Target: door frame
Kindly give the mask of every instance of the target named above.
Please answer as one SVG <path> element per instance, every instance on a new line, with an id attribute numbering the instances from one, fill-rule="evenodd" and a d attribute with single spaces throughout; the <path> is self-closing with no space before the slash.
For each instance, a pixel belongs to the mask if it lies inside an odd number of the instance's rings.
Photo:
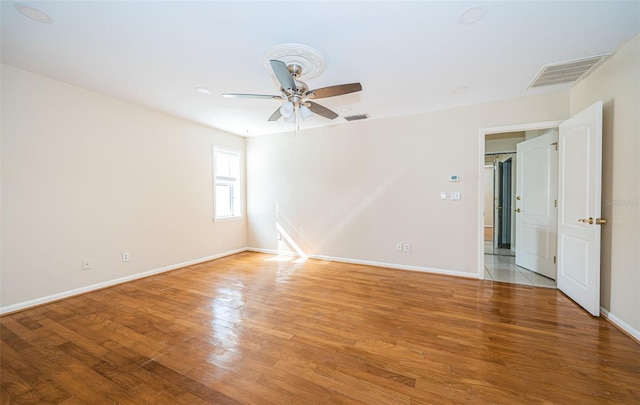
<path id="1" fill-rule="evenodd" d="M 478 253 L 477 258 L 477 278 L 483 280 L 484 276 L 484 221 L 483 217 L 484 211 L 484 179 L 485 139 L 486 135 L 499 133 L 525 131 L 552 128 L 557 128 L 564 120 L 552 121 L 523 124 L 518 124 L 506 126 L 483 128 L 479 129 L 478 142 L 479 147 L 478 162 L 478 213 L 477 232 L 478 242 L 477 249 Z"/>

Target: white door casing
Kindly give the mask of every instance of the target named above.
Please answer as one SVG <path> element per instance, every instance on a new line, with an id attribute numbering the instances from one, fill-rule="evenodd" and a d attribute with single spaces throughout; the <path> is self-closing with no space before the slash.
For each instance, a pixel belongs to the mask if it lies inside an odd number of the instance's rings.
<path id="1" fill-rule="evenodd" d="M 601 213 L 602 113 L 602 102 L 597 102 L 560 125 L 559 129 L 558 190 L 558 265 L 557 284 L 559 289 L 594 316 L 600 316 L 600 243 L 601 227 L 598 223 Z"/>
<path id="2" fill-rule="evenodd" d="M 554 259 L 557 247 L 557 179 L 558 174 L 557 167 L 558 154 L 556 149 L 558 136 L 554 129 L 547 133 L 540 136 L 517 144 L 516 195 L 515 207 L 516 213 L 516 265 L 520 266 L 555 280 L 556 276 L 556 265 Z"/>

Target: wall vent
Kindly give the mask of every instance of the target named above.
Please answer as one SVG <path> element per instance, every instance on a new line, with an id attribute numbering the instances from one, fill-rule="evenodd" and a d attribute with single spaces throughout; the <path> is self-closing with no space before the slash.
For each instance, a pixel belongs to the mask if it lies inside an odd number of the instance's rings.
<path id="1" fill-rule="evenodd" d="M 349 121 L 354 121 L 367 119 L 370 117 L 366 114 L 357 114 L 359 115 L 346 116 L 342 117 L 346 120 Z"/>
<path id="2" fill-rule="evenodd" d="M 602 62 L 612 54 L 608 53 L 590 57 L 555 63 L 544 65 L 527 87 L 530 88 L 573 82 L 585 77 L 595 69 Z"/>

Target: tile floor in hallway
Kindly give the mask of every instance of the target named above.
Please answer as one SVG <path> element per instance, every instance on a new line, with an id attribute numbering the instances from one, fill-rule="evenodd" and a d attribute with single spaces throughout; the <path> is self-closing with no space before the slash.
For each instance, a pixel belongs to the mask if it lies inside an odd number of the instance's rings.
<path id="1" fill-rule="evenodd" d="M 515 265 L 515 256 L 510 255 L 496 254 L 491 248 L 491 242 L 485 242 L 485 253 L 484 257 L 485 271 L 485 280 L 489 280 L 534 286 L 552 288 L 556 288 L 556 282 L 553 280 L 521 267 Z"/>

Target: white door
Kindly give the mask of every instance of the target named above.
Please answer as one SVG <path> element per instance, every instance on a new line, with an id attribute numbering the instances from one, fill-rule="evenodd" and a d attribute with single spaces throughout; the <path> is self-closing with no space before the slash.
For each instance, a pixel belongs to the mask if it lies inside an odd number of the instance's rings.
<path id="1" fill-rule="evenodd" d="M 554 261 L 557 247 L 557 189 L 558 173 L 557 169 L 558 153 L 556 149 L 558 137 L 557 131 L 553 130 L 538 137 L 517 144 L 516 193 L 515 209 L 516 213 L 516 265 L 520 266 L 555 280 L 556 276 L 556 265 Z"/>
<path id="2" fill-rule="evenodd" d="M 599 316 L 600 292 L 601 170 L 602 122 L 602 102 L 597 102 L 560 125 L 559 130 L 558 225 L 558 275 L 557 282 L 558 288 L 593 315 Z"/>

